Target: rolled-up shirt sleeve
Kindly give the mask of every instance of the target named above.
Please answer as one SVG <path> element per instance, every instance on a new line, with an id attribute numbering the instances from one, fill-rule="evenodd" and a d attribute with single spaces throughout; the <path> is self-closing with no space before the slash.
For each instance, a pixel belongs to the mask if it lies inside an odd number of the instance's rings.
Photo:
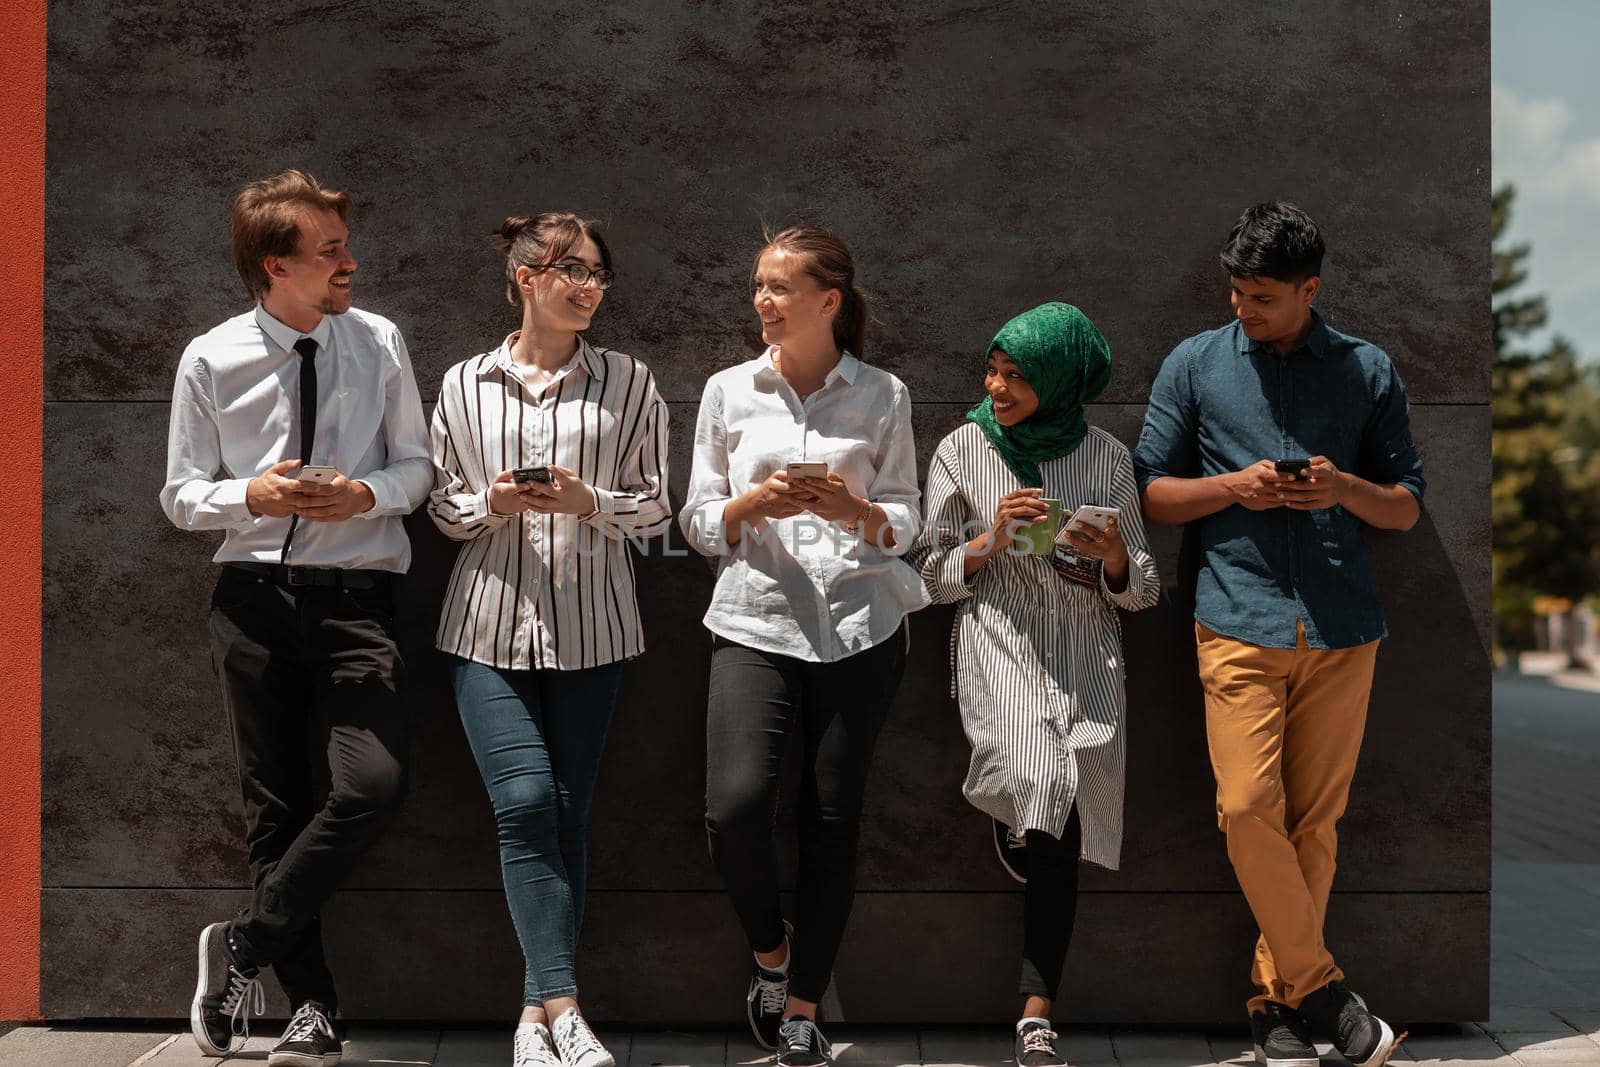
<path id="1" fill-rule="evenodd" d="M 1193 477 L 1199 474 L 1198 436 L 1198 416 L 1191 374 L 1189 343 L 1184 341 L 1171 353 L 1163 363 L 1153 384 L 1141 433 L 1132 457 L 1133 475 L 1138 490 L 1143 493 L 1154 480 L 1163 477 Z"/>
<path id="2" fill-rule="evenodd" d="M 687 540 L 698 551 L 707 556 L 725 556 L 732 553 L 725 536 L 723 519 L 725 510 L 732 497 L 728 475 L 728 459 L 721 389 L 716 381 L 706 384 L 697 418 L 690 481 L 685 505 L 679 516 L 680 527 Z"/>
<path id="3" fill-rule="evenodd" d="M 361 475 L 357 480 L 367 485 L 373 493 L 375 506 L 359 516 L 367 519 L 390 515 L 408 515 L 427 499 L 435 480 L 433 462 L 430 455 L 430 435 L 405 343 L 399 331 L 395 330 L 389 339 L 388 352 L 392 362 L 385 383 L 385 402 L 382 425 L 386 458 L 384 467 Z"/>
<path id="4" fill-rule="evenodd" d="M 868 500 L 882 509 L 894 534 L 894 544 L 880 546 L 887 555 L 902 555 L 909 552 L 921 529 L 921 494 L 917 486 L 916 455 L 909 392 L 897 380 L 894 384 L 893 404 L 881 437 L 875 476 L 867 491 Z"/>
<path id="5" fill-rule="evenodd" d="M 512 521 L 513 516 L 493 513 L 488 502 L 488 485 L 476 485 L 469 471 L 476 465 L 468 466 L 460 452 L 460 442 L 468 441 L 467 427 L 454 424 L 451 413 L 462 410 L 461 396 L 462 388 L 458 376 L 452 373 L 446 376 L 435 409 L 431 426 L 431 462 L 434 469 L 434 487 L 428 498 L 428 512 L 434 523 L 444 535 L 454 540 L 473 540 Z"/>
<path id="6" fill-rule="evenodd" d="M 974 588 L 964 569 L 967 546 L 966 536 L 973 517 L 966 498 L 960 489 L 957 476 L 959 460 L 952 444 L 947 439 L 937 449 L 930 464 L 926 487 L 926 514 L 922 530 L 908 557 L 908 562 L 916 568 L 933 602 L 943 604 L 956 603 L 974 596 Z"/>
<path id="7" fill-rule="evenodd" d="M 225 470 L 209 370 L 190 345 L 179 363 L 170 410 L 167 473 L 159 498 L 164 513 L 176 527 L 186 530 L 248 528 L 256 522 L 245 501 L 250 477 L 235 477 Z"/>
<path id="8" fill-rule="evenodd" d="M 1387 356 L 1374 382 L 1374 405 L 1363 431 L 1359 455 L 1360 469 L 1355 473 L 1374 484 L 1403 486 L 1422 504 L 1426 487 L 1421 460 L 1415 448 L 1409 422 L 1410 405 L 1406 391 L 1397 369 Z"/>
<path id="9" fill-rule="evenodd" d="M 637 537 L 654 537 L 665 531 L 672 519 L 668 493 L 667 451 L 668 447 L 668 409 L 658 393 L 653 379 L 647 376 L 642 405 L 638 410 L 636 425 L 625 446 L 627 451 L 620 465 L 617 489 L 593 486 L 597 510 L 587 520 L 609 537 L 619 539 L 626 535 Z"/>
<path id="10" fill-rule="evenodd" d="M 1128 579 L 1124 589 L 1119 592 L 1109 589 L 1102 567 L 1099 582 L 1100 592 L 1114 605 L 1128 611 L 1138 611 L 1154 606 L 1160 597 L 1159 578 L 1155 561 L 1150 551 L 1143 521 L 1138 490 L 1130 457 L 1124 452 L 1117 459 L 1112 472 L 1109 500 L 1119 511 L 1118 523 L 1129 558 Z"/>

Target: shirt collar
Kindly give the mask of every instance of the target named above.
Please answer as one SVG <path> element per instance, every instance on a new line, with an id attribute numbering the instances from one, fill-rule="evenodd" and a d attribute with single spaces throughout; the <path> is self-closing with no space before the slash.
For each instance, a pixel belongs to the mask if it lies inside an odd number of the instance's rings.
<path id="1" fill-rule="evenodd" d="M 1329 344 L 1328 329 L 1319 311 L 1313 306 L 1310 310 L 1312 325 L 1310 331 L 1304 340 L 1286 355 L 1291 355 L 1303 348 L 1308 348 L 1314 357 L 1321 358 L 1327 354 Z M 1251 340 L 1236 322 L 1240 344 L 1239 351 L 1244 354 L 1257 351 L 1277 355 L 1277 350 L 1267 343 Z"/>
<path id="2" fill-rule="evenodd" d="M 839 361 L 826 377 L 822 387 L 826 388 L 837 379 L 842 379 L 848 385 L 853 385 L 861 367 L 861 361 L 849 351 L 844 350 Z M 768 347 L 756 361 L 756 377 L 782 378 L 774 364 L 772 360 L 773 347 Z"/>
<path id="3" fill-rule="evenodd" d="M 308 333 L 303 333 L 283 323 L 265 310 L 264 306 L 258 303 L 255 309 L 255 320 L 262 331 L 285 351 L 292 351 L 296 342 L 303 337 L 310 337 L 317 343 L 319 352 L 327 349 L 331 333 L 331 323 L 328 315 L 324 315 L 315 328 Z"/>
<path id="4" fill-rule="evenodd" d="M 582 367 L 593 379 L 604 380 L 604 359 L 580 334 L 578 350 L 567 364 L 563 365 L 562 371 L 569 367 Z M 519 333 L 514 332 L 506 337 L 501 344 L 481 366 L 479 371 L 480 377 L 492 371 L 501 370 L 515 373 L 514 362 L 510 349 Z"/>

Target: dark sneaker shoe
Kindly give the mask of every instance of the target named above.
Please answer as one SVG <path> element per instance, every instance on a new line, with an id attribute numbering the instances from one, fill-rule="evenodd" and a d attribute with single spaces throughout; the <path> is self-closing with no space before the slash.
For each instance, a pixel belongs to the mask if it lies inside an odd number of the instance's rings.
<path id="1" fill-rule="evenodd" d="M 1336 1049 L 1355 1067 L 1383 1067 L 1404 1035 L 1396 1036 L 1390 1025 L 1369 1012 L 1362 998 L 1347 989 L 1342 982 L 1335 981 L 1305 997 L 1300 1005 L 1299 1014 L 1331 1038 Z"/>
<path id="2" fill-rule="evenodd" d="M 1264 1011 L 1250 1014 L 1250 1022 L 1256 1061 L 1264 1067 L 1318 1067 L 1321 1058 L 1312 1043 L 1305 1021 L 1296 1011 L 1281 1003 L 1268 1001 Z"/>
<path id="3" fill-rule="evenodd" d="M 992 820 L 995 849 L 1001 865 L 1012 878 L 1019 883 L 1026 884 L 1029 868 L 1024 836 L 1016 834 L 1004 823 L 998 820 Z"/>
<path id="4" fill-rule="evenodd" d="M 770 971 L 756 962 L 747 994 L 747 1017 L 755 1040 L 763 1049 L 776 1052 L 779 1042 L 779 1031 L 787 1001 L 788 985 L 788 972 Z M 784 921 L 786 945 L 790 951 L 789 962 L 792 969 L 793 933 L 792 925 Z"/>
<path id="5" fill-rule="evenodd" d="M 1048 1024 L 1033 1020 L 1023 1022 L 1016 1032 L 1014 1044 L 1014 1061 L 1017 1067 L 1065 1067 L 1067 1061 L 1056 1049 L 1054 1043 L 1058 1035 Z"/>
<path id="6" fill-rule="evenodd" d="M 270 1051 L 267 1062 L 270 1067 L 332 1067 L 340 1062 L 343 1046 L 334 1033 L 331 1021 L 325 1008 L 317 1002 L 309 1001 L 300 1006 L 291 1018 L 283 1035 Z"/>
<path id="7" fill-rule="evenodd" d="M 555 1020 L 551 1028 L 554 1045 L 565 1067 L 615 1067 L 614 1057 L 598 1040 L 576 1007 L 571 1007 Z"/>
<path id="8" fill-rule="evenodd" d="M 237 964 L 226 943 L 226 923 L 218 922 L 203 928 L 198 941 L 198 978 L 190 1014 L 191 1030 L 202 1054 L 221 1057 L 232 1051 L 237 1041 L 248 1037 L 250 1014 L 261 1015 L 265 1009 L 265 993 L 254 968 L 244 968 Z"/>
<path id="9" fill-rule="evenodd" d="M 823 1035 L 814 1021 L 800 1016 L 795 1016 L 782 1022 L 779 1033 L 779 1050 L 776 1063 L 779 1067 L 831 1067 L 833 1062 L 831 1045 Z"/>

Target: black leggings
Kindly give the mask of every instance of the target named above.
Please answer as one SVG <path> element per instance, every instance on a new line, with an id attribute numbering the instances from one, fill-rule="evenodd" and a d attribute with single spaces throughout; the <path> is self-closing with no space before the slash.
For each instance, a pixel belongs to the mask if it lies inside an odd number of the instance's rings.
<path id="1" fill-rule="evenodd" d="M 906 635 L 902 629 L 876 646 L 834 663 L 815 663 L 751 649 L 719 638 L 714 643 L 708 700 L 706 821 L 710 850 L 752 949 L 763 952 L 779 947 L 784 939 L 775 830 L 783 757 L 791 729 L 797 721 L 805 750 L 798 817 L 799 848 L 794 941 L 789 990 L 797 998 L 818 1003 L 826 989 L 853 901 L 858 829 L 872 750 L 904 671 Z"/>
<path id="2" fill-rule="evenodd" d="M 1078 868 L 1081 839 L 1081 827 L 1075 805 L 1059 840 L 1045 832 L 1031 829 L 1026 832 L 1028 880 L 1025 892 L 1022 966 L 1020 991 L 1024 996 L 1035 995 L 1054 1001 L 1058 992 L 1074 925 L 1078 893 Z"/>

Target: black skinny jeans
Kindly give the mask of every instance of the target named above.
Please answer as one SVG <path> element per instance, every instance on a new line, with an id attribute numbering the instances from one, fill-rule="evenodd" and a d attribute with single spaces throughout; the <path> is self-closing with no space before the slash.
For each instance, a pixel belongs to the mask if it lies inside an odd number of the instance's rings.
<path id="1" fill-rule="evenodd" d="M 1024 995 L 1037 995 L 1052 1001 L 1056 999 L 1074 926 L 1079 884 L 1078 869 L 1081 840 L 1081 824 L 1074 804 L 1060 840 L 1043 831 L 1031 829 L 1026 832 L 1028 881 L 1025 892 L 1022 973 L 1019 991 Z"/>
<path id="2" fill-rule="evenodd" d="M 799 847 L 794 940 L 789 975 L 792 996 L 819 1003 L 827 987 L 853 901 L 858 832 L 871 755 L 905 668 L 905 624 L 881 644 L 834 663 L 815 663 L 753 649 L 718 638 L 713 645 L 707 725 L 707 827 L 710 850 L 752 949 L 763 952 L 779 947 L 785 938 L 779 895 L 779 867 L 775 831 L 783 757 L 791 730 L 797 723 L 805 751 L 798 816 Z"/>

